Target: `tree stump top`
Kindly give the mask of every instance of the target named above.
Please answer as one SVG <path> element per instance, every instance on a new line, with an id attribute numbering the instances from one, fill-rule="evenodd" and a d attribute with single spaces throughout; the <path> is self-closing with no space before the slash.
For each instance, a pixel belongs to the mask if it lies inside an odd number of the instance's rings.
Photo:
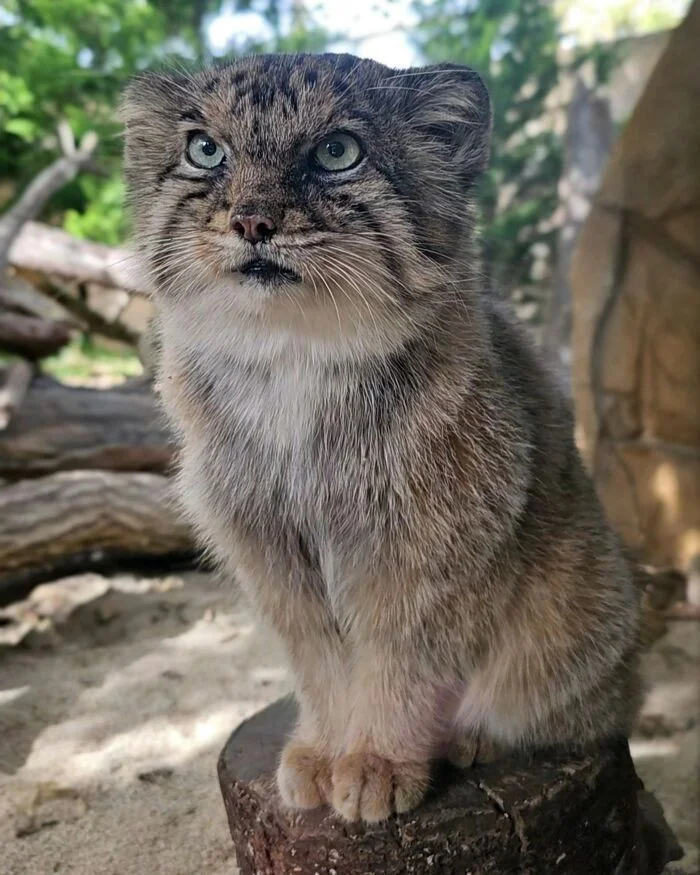
<path id="1" fill-rule="evenodd" d="M 662 840 L 649 854 L 645 849 L 638 813 L 638 792 L 642 786 L 634 771 L 626 741 L 612 744 L 595 753 L 564 759 L 544 755 L 528 762 L 509 760 L 460 772 L 445 767 L 436 776 L 434 793 L 415 811 L 378 825 L 347 825 L 325 808 L 301 814 L 285 810 L 278 797 L 274 776 L 281 748 L 294 724 L 295 708 L 291 700 L 281 700 L 245 721 L 231 736 L 219 759 L 219 778 L 241 875 L 397 875 L 401 873 L 440 875 L 626 875 L 657 875 L 668 858 L 667 845 Z"/>

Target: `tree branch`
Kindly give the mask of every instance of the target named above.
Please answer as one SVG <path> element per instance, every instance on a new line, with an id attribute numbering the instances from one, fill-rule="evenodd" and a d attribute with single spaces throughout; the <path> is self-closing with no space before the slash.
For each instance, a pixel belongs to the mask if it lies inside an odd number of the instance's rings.
<path id="1" fill-rule="evenodd" d="M 52 355 L 69 342 L 70 338 L 70 329 L 64 325 L 10 311 L 0 311 L 0 348 L 32 360 Z"/>
<path id="2" fill-rule="evenodd" d="M 90 331 L 111 339 L 134 346 L 138 343 L 139 335 L 118 320 L 110 321 L 91 308 L 81 299 L 72 295 L 42 274 L 35 271 L 20 269 L 16 272 L 44 294 L 59 304 L 67 311 L 78 319 Z"/>
<path id="3" fill-rule="evenodd" d="M 52 164 L 39 173 L 26 189 L 18 201 L 0 220 L 0 274 L 8 263 L 10 246 L 24 224 L 37 216 L 53 194 L 70 181 L 91 161 L 98 143 L 97 135 L 93 132 L 86 133 L 77 148 L 71 129 L 66 121 L 59 123 L 58 135 L 63 155 Z"/>

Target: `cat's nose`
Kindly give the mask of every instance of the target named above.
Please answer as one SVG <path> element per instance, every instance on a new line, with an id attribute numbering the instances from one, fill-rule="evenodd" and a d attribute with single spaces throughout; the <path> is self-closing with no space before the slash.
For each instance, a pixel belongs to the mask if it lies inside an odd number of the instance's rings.
<path id="1" fill-rule="evenodd" d="M 257 214 L 239 214 L 233 216 L 231 222 L 231 228 L 240 237 L 253 244 L 269 239 L 276 232 L 276 226 L 272 219 L 263 215 Z"/>

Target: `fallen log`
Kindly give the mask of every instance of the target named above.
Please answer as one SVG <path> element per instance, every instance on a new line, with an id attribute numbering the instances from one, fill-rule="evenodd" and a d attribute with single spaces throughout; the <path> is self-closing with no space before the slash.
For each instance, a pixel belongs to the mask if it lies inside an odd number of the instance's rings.
<path id="1" fill-rule="evenodd" d="M 71 340 L 70 328 L 63 324 L 8 310 L 0 310 L 0 349 L 12 353 L 34 360 L 55 354 Z"/>
<path id="2" fill-rule="evenodd" d="M 683 854 L 652 797 L 645 793 L 633 767 L 627 743 L 620 739 L 584 756 L 542 755 L 530 761 L 504 760 L 464 772 L 446 771 L 436 778 L 435 791 L 417 810 L 376 825 L 347 825 L 325 809 L 302 813 L 285 810 L 276 791 L 274 776 L 282 745 L 294 725 L 295 709 L 290 700 L 281 700 L 253 716 L 234 732 L 219 758 L 219 779 L 241 875 L 397 875 L 410 872 L 420 875 L 517 875 L 659 875 L 665 863 Z"/>
<path id="3" fill-rule="evenodd" d="M 19 361 L 10 364 L 4 372 L 0 372 L 0 433 L 7 427 L 16 411 L 20 408 L 31 383 L 33 375 L 33 367 L 27 361 Z"/>
<path id="4" fill-rule="evenodd" d="M 167 478 L 149 473 L 117 473 L 105 471 L 71 471 L 11 484 L 0 488 L 0 595 L 29 581 L 37 582 L 77 571 L 141 560 L 162 562 L 192 557 L 194 552 L 190 531 L 174 511 Z"/>
<path id="5" fill-rule="evenodd" d="M 0 432 L 0 477 L 12 480 L 46 475 L 59 471 L 79 469 L 106 469 L 116 471 L 140 471 L 165 472 L 171 463 L 173 452 L 172 442 L 154 395 L 144 381 L 108 389 L 97 389 L 66 386 L 42 375 L 34 380 L 21 405 L 15 412 L 7 428 Z"/>
<path id="6" fill-rule="evenodd" d="M 81 299 L 55 283 L 45 275 L 33 270 L 17 268 L 17 276 L 33 286 L 47 297 L 53 300 L 80 323 L 86 331 L 95 333 L 128 345 L 137 345 L 139 338 L 139 334 L 133 331 L 117 319 L 110 321 L 89 306 Z"/>
<path id="7" fill-rule="evenodd" d="M 73 237 L 65 231 L 36 222 L 27 222 L 16 236 L 9 250 L 9 264 L 18 269 L 25 269 L 85 283 L 93 282 L 109 287 L 119 288 L 132 293 L 143 295 L 148 293 L 148 285 L 136 268 L 133 253 L 126 250 L 112 247 Z"/>

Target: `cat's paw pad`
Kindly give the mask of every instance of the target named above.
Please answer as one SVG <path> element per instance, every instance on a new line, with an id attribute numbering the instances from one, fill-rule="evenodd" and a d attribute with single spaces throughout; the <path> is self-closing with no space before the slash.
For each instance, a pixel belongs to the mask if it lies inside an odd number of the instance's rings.
<path id="1" fill-rule="evenodd" d="M 330 801 L 331 791 L 331 769 L 329 761 L 318 753 L 309 745 L 294 740 L 285 745 L 277 772 L 277 784 L 283 803 L 290 808 L 303 809 L 311 809 L 319 807 Z"/>
<path id="2" fill-rule="evenodd" d="M 332 774 L 332 806 L 346 820 L 352 822 L 362 820 L 372 823 L 387 819 L 393 812 L 402 813 L 414 808 L 422 799 L 429 786 L 429 767 L 427 763 L 397 763 L 366 752 L 344 756 L 334 763 Z"/>

